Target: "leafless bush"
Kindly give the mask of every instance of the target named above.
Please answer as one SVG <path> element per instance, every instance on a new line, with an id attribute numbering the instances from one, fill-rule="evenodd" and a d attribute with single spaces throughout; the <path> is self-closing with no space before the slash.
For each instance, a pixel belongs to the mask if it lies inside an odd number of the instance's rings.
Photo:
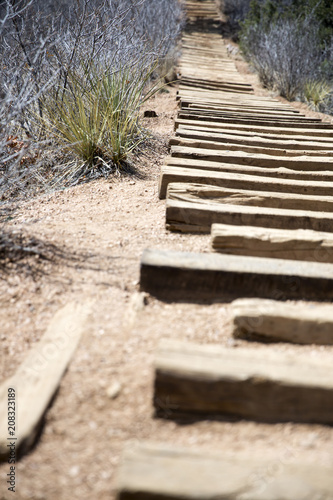
<path id="1" fill-rule="evenodd" d="M 268 29 L 256 24 L 247 28 L 241 39 L 243 49 L 247 57 L 258 73 L 261 81 L 268 88 L 275 89 L 283 96 L 291 100 L 301 93 L 304 85 L 307 81 L 318 78 L 320 71 L 320 66 L 323 60 L 323 54 L 318 42 L 318 25 L 310 15 L 303 19 L 280 19 L 270 25 Z"/>
<path id="2" fill-rule="evenodd" d="M 181 24 L 181 10 L 177 0 L 79 0 L 62 0 L 55 2 L 48 0 L 6 0 L 0 3 L 0 51 L 1 55 L 0 96 L 0 198 L 9 198 L 12 193 L 23 192 L 30 186 L 41 185 L 50 173 L 44 172 L 47 164 L 43 155 L 50 142 L 44 127 L 49 102 L 62 102 L 64 95 L 73 91 L 73 81 L 79 81 L 83 93 L 88 92 L 92 83 L 91 70 L 101 70 L 101 75 L 112 74 L 133 68 L 139 68 L 140 75 L 145 78 L 145 68 L 151 68 L 152 63 L 167 56 L 179 33 Z"/>

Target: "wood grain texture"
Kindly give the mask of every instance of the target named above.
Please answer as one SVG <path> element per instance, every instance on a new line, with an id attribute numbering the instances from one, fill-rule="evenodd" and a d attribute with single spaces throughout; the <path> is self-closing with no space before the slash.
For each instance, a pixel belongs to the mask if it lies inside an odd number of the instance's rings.
<path id="1" fill-rule="evenodd" d="M 8 453 L 7 410 L 7 394 L 9 386 L 16 390 L 16 424 L 17 432 L 16 449 L 25 452 L 34 444 L 42 419 L 58 387 L 86 326 L 86 322 L 91 311 L 91 302 L 85 302 L 80 304 L 69 303 L 55 314 L 42 338 L 29 352 L 27 356 L 14 375 L 0 385 L 0 420 L 1 424 L 0 437 L 0 459 L 5 459 Z"/>
<path id="2" fill-rule="evenodd" d="M 300 344 L 333 345 L 333 306 L 329 304 L 322 305 L 316 304 L 309 305 L 301 303 L 282 303 L 277 301 L 258 299 L 238 299 L 232 303 L 231 308 L 232 332 L 234 337 L 239 338 L 288 342 Z"/>
<path id="3" fill-rule="evenodd" d="M 290 229 L 310 229 L 316 231 L 328 232 L 333 233 L 333 213 L 299 210 L 292 210 L 257 206 L 221 203 L 221 204 L 205 202 L 181 201 L 168 199 L 166 205 L 166 226 L 169 230 L 187 232 L 201 232 L 210 233 L 212 224 L 218 223 L 242 226 L 255 226 L 265 228 Z"/>
<path id="4" fill-rule="evenodd" d="M 257 297 L 281 300 L 296 299 L 326 301 L 333 301 L 333 265 L 323 263 L 229 255 L 223 255 L 215 253 L 192 253 L 146 249 L 141 258 L 140 283 L 141 289 L 162 300 L 170 300 L 206 303 L 227 301 L 242 297 Z"/>
<path id="5" fill-rule="evenodd" d="M 213 453 L 206 449 L 188 449 L 157 443 L 142 442 L 134 445 L 128 444 L 123 455 L 118 477 L 117 494 L 118 500 L 231 500 L 313 500 L 317 498 L 323 500 L 330 500 L 333 495 L 333 483 L 331 471 L 327 468 L 303 464 L 300 459 L 288 465 L 277 463 L 275 459 L 255 458 L 249 454 L 233 454 L 227 452 Z M 258 470 L 260 473 L 258 481 Z"/>
<path id="6" fill-rule="evenodd" d="M 247 189 L 261 191 L 280 192 L 319 196 L 332 196 L 332 187 L 329 182 L 320 180 L 306 181 L 308 180 L 289 179 L 243 174 L 220 170 L 218 164 L 215 170 L 194 168 L 171 166 L 166 165 L 161 168 L 159 191 L 159 198 L 165 198 L 167 190 L 168 184 L 172 182 L 193 183 L 204 184 L 235 189 Z"/>
<path id="7" fill-rule="evenodd" d="M 282 193 L 251 190 L 252 189 L 235 189 L 223 187 L 211 186 L 203 184 L 189 183 L 169 183 L 167 193 L 167 199 L 188 202 L 219 205 L 224 204 L 262 207 L 283 209 L 290 210 L 297 210 L 333 213 L 333 197 L 329 196 L 315 196 L 290 193 Z"/>
<path id="8" fill-rule="evenodd" d="M 269 257 L 296 260 L 305 260 L 315 262 L 320 262 L 333 263 L 333 234 L 317 231 L 298 229 L 300 230 L 266 228 L 251 226 L 244 226 L 240 227 L 227 224 L 213 224 L 211 230 L 211 242 L 213 250 L 224 253 L 231 253 L 235 255 L 245 255 L 263 257 Z"/>
<path id="9" fill-rule="evenodd" d="M 158 416 L 170 418 L 175 418 L 177 414 L 209 414 L 226 415 L 268 422 L 281 422 L 286 421 L 329 424 L 333 424 L 333 376 L 329 362 L 310 360 L 306 354 L 265 351 L 258 351 L 253 348 L 228 348 L 215 345 L 203 345 L 172 341 L 163 341 L 156 352 L 154 398 L 155 408 Z"/>

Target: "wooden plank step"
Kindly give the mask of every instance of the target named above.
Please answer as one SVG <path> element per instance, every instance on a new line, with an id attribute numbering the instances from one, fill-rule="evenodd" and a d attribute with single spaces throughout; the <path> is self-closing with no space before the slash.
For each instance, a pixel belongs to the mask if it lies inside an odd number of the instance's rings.
<path id="1" fill-rule="evenodd" d="M 316 156 L 309 157 L 305 155 L 292 157 L 267 155 L 258 153 L 254 154 L 241 151 L 227 151 L 192 147 L 178 146 L 172 146 L 169 154 L 173 157 L 214 161 L 226 163 L 240 164 L 258 166 L 278 168 L 279 167 L 290 168 L 294 170 L 321 170 L 324 168 L 327 170 L 333 170 L 333 156 L 322 157 Z"/>
<path id="2" fill-rule="evenodd" d="M 285 500 L 328 499 L 332 497 L 333 485 L 331 469 L 315 464 L 305 464 L 299 459 L 290 463 L 277 466 L 276 458 L 263 456 L 255 457 L 251 454 L 223 452 L 218 453 L 198 448 L 187 449 L 158 443 L 139 442 L 127 445 L 123 454 L 119 471 L 117 487 L 117 500 L 140 500 L 144 499 L 183 500 Z"/>
<path id="3" fill-rule="evenodd" d="M 321 137 L 313 137 L 300 134 L 291 135 L 275 134 L 274 132 L 265 130 L 262 127 L 261 131 L 239 131 L 230 129 L 226 130 L 222 127 L 215 127 L 211 128 L 209 122 L 203 125 L 203 121 L 193 125 L 190 120 L 185 124 L 176 124 L 175 126 L 176 134 L 178 134 L 178 130 L 183 130 L 216 134 L 232 136 L 243 136 L 252 139 L 266 139 L 272 141 L 285 142 L 294 141 L 300 143 L 309 142 L 307 143 L 321 144 L 325 147 L 331 147 L 333 142 L 331 138 Z"/>
<path id="4" fill-rule="evenodd" d="M 218 88 L 223 86 L 223 83 L 219 82 L 218 80 L 214 81 L 208 81 L 204 79 L 200 79 L 188 77 L 186 77 L 181 79 L 180 83 L 183 84 L 190 85 L 195 84 L 203 86 L 201 87 L 210 86 Z M 244 81 L 245 82 L 240 82 L 239 85 L 245 88 L 249 88 L 253 89 L 251 84 L 248 83 Z"/>
<path id="5" fill-rule="evenodd" d="M 235 90 L 247 91 L 252 92 L 252 88 L 248 87 L 244 87 L 242 84 L 237 81 L 231 81 L 234 79 L 225 78 L 219 82 L 219 87 L 215 84 L 211 84 L 207 81 L 205 85 L 201 83 L 189 82 L 182 83 L 178 86 L 182 89 L 191 88 L 209 89 L 213 91 L 218 90 L 223 90 L 231 88 Z M 187 79 L 182 77 L 181 80 L 182 82 Z M 192 109 L 190 108 L 182 108 L 185 109 Z"/>
<path id="6" fill-rule="evenodd" d="M 194 99 L 182 99 L 180 103 L 182 108 L 196 108 L 206 110 L 222 110 L 227 109 L 231 111 L 236 111 L 238 112 L 243 110 L 247 112 L 259 113 L 264 112 L 280 113 L 287 116 L 306 116 L 290 106 L 281 105 L 277 107 L 275 103 L 260 103 L 260 105 L 251 102 L 242 95 L 243 100 L 238 99 L 238 101 L 231 101 L 231 96 L 229 97 L 214 103 L 206 102 L 202 98 Z"/>
<path id="7" fill-rule="evenodd" d="M 233 204 L 233 202 L 222 204 L 205 202 L 182 201 L 167 199 L 166 206 L 166 228 L 172 231 L 191 232 L 210 233 L 212 224 L 217 223 L 244 226 L 242 225 L 284 229 L 309 229 L 317 231 L 333 232 L 333 214 L 316 211 L 300 210 L 292 210 L 257 206 Z"/>
<path id="8" fill-rule="evenodd" d="M 323 301 L 333 301 L 333 265 L 323 263 L 241 256 L 213 253 L 201 254 L 147 249 L 143 253 L 141 260 L 140 284 L 141 289 L 162 300 L 211 303 L 243 297 L 257 297 L 283 300 L 296 299 Z"/>
<path id="9" fill-rule="evenodd" d="M 262 126 L 256 125 L 237 124 L 229 123 L 224 123 L 217 121 L 208 121 L 177 118 L 175 121 L 175 131 L 179 125 L 187 125 L 198 126 L 209 123 L 209 128 L 214 129 L 220 129 L 229 134 L 231 130 L 238 131 L 247 131 L 260 133 L 272 134 L 280 136 L 286 135 L 291 136 L 299 136 L 310 137 L 312 141 L 314 137 L 333 138 L 333 128 L 325 129 L 300 128 L 291 126 L 289 127 L 278 127 L 267 125 Z"/>
<path id="10" fill-rule="evenodd" d="M 242 116 L 228 115 L 224 113 L 208 111 L 192 110 L 192 108 L 185 108 L 177 113 L 178 118 L 191 119 L 198 121 L 199 120 L 206 122 L 211 122 L 209 121 L 224 123 L 244 124 L 261 125 L 279 127 L 286 127 L 295 126 L 298 128 L 306 128 L 329 129 L 333 128 L 330 125 L 322 122 L 314 122 L 305 118 L 299 117 L 297 115 L 293 115 L 293 117 L 289 118 L 261 115 L 262 116 Z"/>
<path id="11" fill-rule="evenodd" d="M 81 304 L 69 303 L 55 314 L 41 340 L 30 350 L 27 356 L 14 375 L 0 384 L 0 421 L 3 425 L 0 429 L 0 461 L 7 458 L 9 451 L 8 443 L 13 442 L 17 453 L 25 453 L 32 447 L 38 434 L 42 419 L 61 381 L 63 375 L 77 346 L 85 327 L 86 322 L 91 310 L 91 304 L 87 302 Z M 16 424 L 13 436 L 9 436 L 7 426 L 8 402 L 9 388 L 14 388 L 16 397 L 16 404 L 10 406 L 16 408 Z M 10 394 L 14 394 L 11 390 Z"/>
<path id="12" fill-rule="evenodd" d="M 330 362 L 321 360 L 309 359 L 308 354 L 265 351 L 248 348 L 228 348 L 216 345 L 202 345 L 172 341 L 165 341 L 160 344 L 156 357 L 155 374 L 154 401 L 157 415 L 164 417 L 170 407 L 171 417 L 176 417 L 177 413 L 209 415 L 216 414 L 267 422 L 295 422 L 329 424 L 333 424 L 333 377 Z"/>
<path id="13" fill-rule="evenodd" d="M 243 119 L 250 119 L 267 121 L 267 120 L 290 123 L 320 124 L 321 123 L 320 119 L 309 117 L 299 114 L 293 114 L 282 111 L 281 112 L 270 110 L 259 110 L 258 112 L 254 109 L 231 107 L 227 109 L 217 109 L 217 110 L 201 108 L 199 104 L 198 107 L 191 106 L 181 108 L 180 114 L 186 116 L 196 115 L 204 116 Z"/>
<path id="14" fill-rule="evenodd" d="M 232 116 L 237 116 L 241 117 L 246 116 L 250 117 L 254 115 L 258 117 L 275 117 L 294 120 L 301 120 L 306 118 L 303 114 L 299 113 L 298 114 L 290 112 L 285 109 L 266 107 L 247 106 L 238 104 L 224 104 L 216 108 L 212 106 L 206 105 L 202 102 L 185 103 L 187 101 L 180 101 L 181 109 L 185 111 L 192 110 L 199 110 L 208 113 L 226 113 Z M 313 122 L 316 120 L 311 120 L 309 121 Z"/>
<path id="15" fill-rule="evenodd" d="M 166 167 L 176 167 L 189 169 L 193 170 L 197 169 L 205 171 L 212 171 L 229 173 L 234 174 L 243 174 L 265 178 L 270 177 L 285 180 L 303 180 L 327 182 L 333 182 L 333 172 L 327 171 L 296 171 L 284 168 L 269 168 L 216 162 L 212 162 L 201 160 L 192 160 L 179 158 L 167 157 L 167 165 L 162 167 L 162 175 Z M 326 190 L 320 193 L 322 195 L 332 195 L 331 186 L 326 185 Z M 275 191 L 283 191 L 283 189 L 272 189 Z M 319 194 L 317 191 L 312 194 Z"/>
<path id="16" fill-rule="evenodd" d="M 182 126 L 176 130 L 176 136 L 185 139 L 191 140 L 214 141 L 215 144 L 220 143 L 233 144 L 238 146 L 240 150 L 245 146 L 274 149 L 279 149 L 284 150 L 288 155 L 290 150 L 300 150 L 299 154 L 308 153 L 310 150 L 319 155 L 322 154 L 321 151 L 333 151 L 333 142 L 328 141 L 322 142 L 318 141 L 299 141 L 291 139 L 287 140 L 270 139 L 268 136 L 264 137 L 257 135 L 240 135 L 217 132 L 189 129 Z"/>
<path id="17" fill-rule="evenodd" d="M 191 76 L 195 76 L 199 78 L 206 77 L 208 81 L 212 80 L 216 78 L 217 70 L 209 72 L 206 70 L 200 69 L 202 70 L 196 70 L 195 74 L 193 74 L 192 70 L 185 70 L 183 67 L 180 72 L 181 74 L 181 78 Z M 224 94 L 232 96 L 237 95 L 251 95 L 247 88 L 229 88 L 225 85 L 224 88 L 218 91 L 223 91 Z M 223 75 L 219 72 L 219 76 L 218 78 L 221 83 L 235 83 L 238 87 L 239 78 L 230 76 Z M 183 108 L 181 97 L 176 95 L 176 100 L 180 102 Z M 211 90 L 215 93 L 218 90 Z"/>
<path id="18" fill-rule="evenodd" d="M 275 102 L 265 101 L 252 101 L 253 94 L 248 93 L 244 94 L 235 93 L 231 94 L 227 92 L 224 89 L 219 91 L 210 91 L 211 97 L 208 97 L 206 92 L 202 90 L 196 90 L 194 96 L 194 89 L 191 93 L 188 91 L 183 91 L 177 94 L 177 100 L 180 100 L 181 106 L 182 108 L 189 107 L 198 107 L 215 109 L 227 107 L 241 108 L 248 109 L 248 110 L 257 108 L 259 110 L 284 111 L 287 113 L 296 115 L 300 113 L 292 108 L 281 105 L 282 106 L 277 106 Z M 219 79 L 225 80 L 225 77 L 220 76 Z"/>
<path id="19" fill-rule="evenodd" d="M 236 93 L 234 96 L 225 94 L 224 91 L 216 92 L 205 91 L 205 92 L 194 90 L 183 92 L 182 91 L 183 97 L 198 99 L 203 97 L 207 100 L 207 104 L 215 104 L 215 100 L 220 100 L 220 104 L 225 102 L 230 104 L 233 103 L 237 104 L 251 105 L 266 106 L 274 108 L 283 108 L 289 110 L 293 110 L 297 113 L 298 111 L 293 108 L 289 105 L 284 104 L 277 100 L 273 98 L 261 96 L 253 95 L 240 96 Z M 214 101 L 210 102 L 210 99 L 214 99 Z"/>
<path id="20" fill-rule="evenodd" d="M 255 186 L 251 189 L 242 190 L 223 187 L 211 186 L 205 184 L 189 183 L 177 183 L 168 184 L 167 199 L 188 202 L 219 205 L 224 204 L 250 206 L 295 210 L 312 211 L 333 213 L 333 196 L 315 196 L 290 193 L 282 193 L 263 191 L 256 191 Z"/>
<path id="21" fill-rule="evenodd" d="M 211 228 L 211 240 L 212 250 L 224 253 L 230 253 L 234 255 L 244 255 L 294 260 L 305 260 L 315 262 L 320 262 L 333 263 L 333 237 L 332 233 L 298 229 L 280 229 L 264 227 L 248 226 L 242 225 L 241 229 L 239 225 L 219 224 L 213 224 Z"/>
<path id="22" fill-rule="evenodd" d="M 305 194 L 317 196 L 332 196 L 332 187 L 329 182 L 319 181 L 309 181 L 279 178 L 237 173 L 232 173 L 225 171 L 217 171 L 203 170 L 195 168 L 187 168 L 164 165 L 161 169 L 159 188 L 159 196 L 161 199 L 165 198 L 167 187 L 170 182 L 176 182 L 204 184 L 235 189 L 254 189 L 261 191 L 279 192 Z"/>
<path id="23" fill-rule="evenodd" d="M 212 140 L 200 140 L 181 138 L 178 133 L 177 136 L 170 139 L 169 146 L 177 146 L 204 149 L 232 151 L 240 151 L 253 154 L 260 154 L 276 156 L 291 157 L 291 156 L 298 157 L 301 155 L 321 157 L 333 156 L 333 149 L 313 150 L 299 149 L 297 150 L 287 149 L 270 148 L 248 145 L 244 145 L 240 143 L 224 142 L 216 142 Z"/>
<path id="24" fill-rule="evenodd" d="M 232 303 L 231 311 L 232 331 L 233 336 L 237 338 L 242 338 L 250 340 L 288 342 L 300 344 L 333 345 L 333 306 L 330 304 L 321 305 L 317 304 L 311 306 L 300 303 L 288 303 L 270 300 L 256 299 L 238 299 Z"/>
<path id="25" fill-rule="evenodd" d="M 227 93 L 223 90 L 219 91 L 211 91 L 197 90 L 193 89 L 193 90 L 178 92 L 179 97 L 185 102 L 188 101 L 189 104 L 196 104 L 210 106 L 216 110 L 219 106 L 236 106 L 253 108 L 254 107 L 258 107 L 258 109 L 284 110 L 296 114 L 300 113 L 296 109 L 273 100 L 259 98 L 252 94 L 241 95 L 237 93 L 233 95 Z"/>

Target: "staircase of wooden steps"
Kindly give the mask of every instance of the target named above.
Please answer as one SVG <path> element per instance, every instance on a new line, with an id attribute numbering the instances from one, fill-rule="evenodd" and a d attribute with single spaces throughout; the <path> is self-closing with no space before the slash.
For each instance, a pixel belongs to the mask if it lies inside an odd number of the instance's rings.
<path id="1" fill-rule="evenodd" d="M 220 33 L 220 18 L 216 2 L 209 0 L 187 0 L 186 5 L 188 22 L 183 34 L 178 96 L 179 110 L 175 125 L 175 134 L 170 141 L 170 156 L 160 172 L 159 196 L 166 199 L 166 228 L 171 231 L 211 234 L 206 254 L 147 249 L 141 259 L 141 289 L 162 300 L 170 302 L 230 303 L 233 338 L 245 339 L 249 347 L 234 348 L 212 344 L 203 345 L 175 340 L 161 342 L 156 354 L 152 408 L 157 418 L 188 422 L 202 419 L 239 421 L 243 419 L 274 424 L 284 422 L 326 425 L 333 425 L 333 364 L 318 357 L 312 359 L 297 351 L 297 344 L 333 345 L 333 131 L 333 127 L 317 118 L 309 117 L 272 97 L 258 96 L 237 70 Z M 216 454 L 158 443 L 145 442 L 127 446 L 119 472 L 118 500 L 136 499 L 191 500 L 333 500 L 333 477 L 330 469 L 302 462 L 302 457 L 276 469 L 276 462 L 264 456 L 253 460 L 250 445 L 246 456 L 232 449 Z M 288 342 L 296 345 L 294 354 L 274 350 L 274 342 Z M 254 349 L 249 343 L 254 340 L 267 344 L 264 351 Z"/>

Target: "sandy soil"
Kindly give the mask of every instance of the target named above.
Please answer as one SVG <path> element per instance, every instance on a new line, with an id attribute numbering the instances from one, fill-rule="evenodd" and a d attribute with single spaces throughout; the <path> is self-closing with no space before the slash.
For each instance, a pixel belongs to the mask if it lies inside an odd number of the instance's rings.
<path id="1" fill-rule="evenodd" d="M 189 422 L 181 424 L 173 421 L 154 418 L 152 404 L 154 351 L 161 338 L 183 339 L 206 343 L 220 343 L 232 349 L 247 343 L 231 339 L 227 304 L 199 305 L 160 302 L 151 297 L 146 297 L 146 306 L 139 311 L 132 305 L 139 288 L 139 262 L 143 249 L 148 247 L 203 252 L 209 251 L 209 236 L 193 236 L 168 233 L 165 229 L 165 202 L 158 199 L 157 192 L 159 169 L 167 154 L 167 142 L 173 131 L 173 119 L 176 113 L 175 88 L 169 88 L 170 92 L 157 95 L 146 107 L 159 113 L 157 118 L 146 119 L 146 125 L 161 136 L 160 150 L 137 160 L 137 166 L 144 175 L 140 177 L 123 177 L 99 181 L 45 195 L 22 203 L 8 226 L 56 245 L 67 252 L 67 256 L 57 258 L 55 263 L 33 263 L 34 272 L 25 273 L 17 268 L 0 278 L 0 342 L 1 354 L 0 375 L 2 381 L 12 374 L 29 349 L 40 338 L 53 314 L 63 305 L 72 300 L 81 301 L 87 298 L 94 299 L 93 313 L 81 342 L 65 376 L 52 406 L 47 413 L 42 434 L 33 451 L 22 458 L 17 467 L 17 493 L 7 492 L 6 478 L 8 463 L 0 466 L 0 499 L 58 500 L 81 499 L 114 499 L 117 468 L 124 445 L 143 439 L 193 447 L 201 446 L 205 450 L 226 450 L 231 454 L 240 452 L 272 458 L 279 467 L 287 467 L 290 461 L 302 461 L 333 466 L 333 428 L 317 425 L 276 424 L 272 425 L 230 420 Z M 251 343 L 251 348 L 262 350 L 264 356 L 267 349 L 305 352 L 311 357 L 333 359 L 333 348 L 312 346 L 266 345 Z M 116 398 L 109 396 L 118 385 Z"/>

